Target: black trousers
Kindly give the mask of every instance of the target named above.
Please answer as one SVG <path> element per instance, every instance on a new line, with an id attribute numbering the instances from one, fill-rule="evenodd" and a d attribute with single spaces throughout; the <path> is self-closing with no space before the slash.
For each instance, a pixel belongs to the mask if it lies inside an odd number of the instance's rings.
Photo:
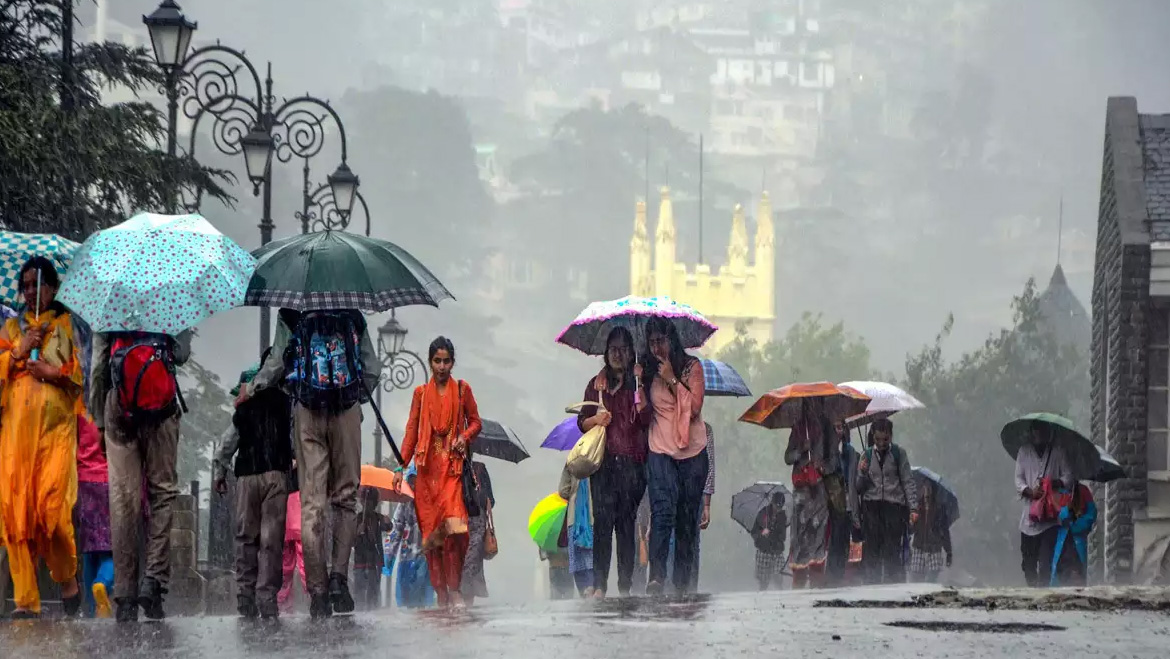
<path id="1" fill-rule="evenodd" d="M 1022 567 L 1027 585 L 1031 587 L 1044 587 L 1049 586 L 1056 541 L 1059 533 L 1059 527 L 1053 527 L 1037 535 L 1028 535 L 1021 532 L 1021 543 Z"/>
<path id="2" fill-rule="evenodd" d="M 612 554 L 613 537 L 617 536 L 618 591 L 626 595 L 631 589 L 637 549 L 635 531 L 637 511 L 645 492 L 646 485 L 645 466 L 625 456 L 606 454 L 600 469 L 590 478 L 590 491 L 592 499 L 594 520 L 593 537 L 594 587 L 603 593 L 607 591 Z"/>
<path id="3" fill-rule="evenodd" d="M 905 505 L 882 501 L 866 501 L 863 505 L 862 523 L 865 536 L 862 564 L 864 568 L 867 584 L 905 583 L 906 579 L 903 552 L 903 542 L 906 535 L 909 511 Z"/>
<path id="4" fill-rule="evenodd" d="M 829 543 L 827 565 L 827 574 L 830 585 L 836 585 L 841 583 L 848 563 L 848 559 L 852 526 L 848 513 L 837 513 L 830 510 Z"/>

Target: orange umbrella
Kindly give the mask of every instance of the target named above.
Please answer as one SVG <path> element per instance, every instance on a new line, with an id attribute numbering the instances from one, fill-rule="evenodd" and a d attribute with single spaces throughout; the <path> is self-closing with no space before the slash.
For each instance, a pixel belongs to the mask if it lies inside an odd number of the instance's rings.
<path id="1" fill-rule="evenodd" d="M 807 402 L 817 401 L 823 408 L 823 413 L 832 421 L 840 420 L 865 412 L 871 398 L 853 389 L 836 385 L 830 382 L 791 384 L 766 393 L 759 399 L 740 417 L 740 421 L 762 426 L 770 429 L 791 428 L 801 417 Z"/>
<path id="2" fill-rule="evenodd" d="M 398 489 L 394 488 L 393 479 L 394 473 L 388 469 L 376 467 L 372 465 L 362 465 L 360 482 L 363 487 L 372 487 L 378 490 L 380 500 L 398 503 L 413 501 L 414 496 L 411 488 L 404 480 Z"/>

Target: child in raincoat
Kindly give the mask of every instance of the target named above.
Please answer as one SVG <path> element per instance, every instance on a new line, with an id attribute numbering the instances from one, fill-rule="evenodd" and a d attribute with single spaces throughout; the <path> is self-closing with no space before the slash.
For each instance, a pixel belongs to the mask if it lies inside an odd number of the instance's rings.
<path id="1" fill-rule="evenodd" d="M 1051 569 L 1050 586 L 1084 586 L 1087 582 L 1087 539 L 1095 524 L 1097 513 L 1097 509 L 1091 492 L 1087 486 L 1078 483 L 1069 491 L 1063 491 L 1065 502 L 1060 511 L 1058 519 L 1060 524 L 1054 551 Z"/>
<path id="2" fill-rule="evenodd" d="M 429 571 L 425 556 L 422 551 L 422 540 L 414 504 L 410 502 L 398 505 L 393 520 L 393 529 L 389 538 L 391 555 L 395 557 L 396 581 L 395 586 L 397 606 L 401 608 L 419 608 L 433 606 L 436 598 L 436 593 L 430 582 Z M 406 482 L 413 490 L 417 477 L 417 469 L 412 461 L 406 473 Z"/>

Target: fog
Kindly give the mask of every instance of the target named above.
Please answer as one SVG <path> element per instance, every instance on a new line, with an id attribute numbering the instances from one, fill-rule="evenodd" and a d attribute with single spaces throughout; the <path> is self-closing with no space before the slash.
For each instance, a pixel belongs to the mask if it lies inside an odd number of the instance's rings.
<path id="1" fill-rule="evenodd" d="M 1088 307 L 1092 278 L 1105 106 L 1108 95 L 1135 95 L 1143 112 L 1169 111 L 1170 4 L 1159 0 L 799 0 L 652 3 L 609 0 L 424 1 L 186 0 L 182 10 L 199 24 L 195 45 L 216 41 L 244 50 L 258 67 L 271 59 L 277 97 L 309 93 L 331 100 L 345 121 L 350 160 L 370 209 L 372 235 L 396 242 L 423 260 L 458 298 L 437 309 L 401 308 L 408 348 L 422 353 L 433 336 L 444 334 L 457 344 L 457 373 L 475 389 L 483 415 L 509 424 L 519 432 L 533 457 L 517 466 L 491 461 L 501 553 L 486 569 L 493 602 L 533 598 L 542 578 L 525 526 L 532 504 L 555 489 L 563 456 L 537 448 L 601 363 L 553 343 L 554 337 L 587 302 L 629 294 L 629 248 L 636 202 L 651 189 L 650 230 L 657 215 L 658 186 L 672 186 L 681 259 L 692 264 L 698 258 L 697 136 L 705 135 L 703 255 L 714 270 L 724 263 L 734 203 L 753 214 L 763 185 L 777 202 L 776 337 L 807 312 L 820 313 L 866 341 L 876 370 L 901 375 L 905 357 L 932 341 L 951 312 L 955 319 L 948 357 L 975 346 L 1010 321 L 1010 302 L 1030 277 L 1045 285 L 1059 257 L 1073 292 Z M 722 56 L 704 34 L 760 26 L 764 8 L 779 20 L 798 16 L 817 20 L 798 58 L 823 50 L 836 71 L 832 86 L 806 94 L 813 112 L 793 139 L 771 139 L 768 129 L 721 140 L 718 96 L 739 82 L 712 82 Z M 201 325 L 194 357 L 229 383 L 258 356 L 257 311 L 241 308 Z M 597 108 L 598 98 L 613 112 L 639 100 L 669 128 L 567 139 L 556 123 L 577 108 Z M 235 207 L 206 204 L 201 212 L 249 250 L 259 245 L 260 205 L 248 185 L 237 185 Z M 301 163 L 275 164 L 274 211 L 277 238 L 299 232 Z M 105 38 L 147 35 L 140 18 L 157 4 L 151 0 L 111 0 Z M 740 587 L 751 578 L 704 551 L 704 589 Z M 219 155 L 207 137 L 197 136 L 196 158 L 244 175 L 242 158 Z M 779 463 L 748 473 L 720 473 L 721 489 L 760 478 L 787 479 Z M 312 164 L 314 187 L 336 166 L 340 154 L 331 128 L 329 143 Z M 410 391 L 386 395 L 386 418 L 396 435 L 403 428 Z M 753 98 L 797 99 L 798 87 L 744 86 Z M 719 510 L 712 530 L 749 548 L 750 540 Z M 87 30 L 98 21 L 91 7 L 80 14 Z M 658 91 L 640 88 L 643 73 L 662 85 Z M 639 55 L 614 45 L 654 44 Z M 496 173 L 481 167 L 492 145 Z M 566 144 L 595 159 L 569 159 Z M 367 415 L 367 456 L 372 456 L 372 419 Z M 689 141 L 671 146 L 668 129 Z"/>

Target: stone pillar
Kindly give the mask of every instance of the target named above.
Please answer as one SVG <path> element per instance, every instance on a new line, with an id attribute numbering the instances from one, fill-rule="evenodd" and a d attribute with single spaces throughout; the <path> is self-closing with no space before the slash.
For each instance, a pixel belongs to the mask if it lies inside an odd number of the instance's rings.
<path id="1" fill-rule="evenodd" d="M 207 559 L 208 568 L 212 570 L 231 570 L 234 562 L 234 504 L 236 489 L 236 480 L 234 475 L 228 474 L 227 481 L 227 492 L 222 494 L 212 491 L 209 498 L 208 554 Z"/>
<path id="2" fill-rule="evenodd" d="M 169 615 L 198 615 L 203 613 L 204 580 L 197 570 L 197 500 L 190 494 L 178 495 L 173 505 L 174 515 L 171 533 L 171 577 L 167 599 L 167 610 Z"/>

